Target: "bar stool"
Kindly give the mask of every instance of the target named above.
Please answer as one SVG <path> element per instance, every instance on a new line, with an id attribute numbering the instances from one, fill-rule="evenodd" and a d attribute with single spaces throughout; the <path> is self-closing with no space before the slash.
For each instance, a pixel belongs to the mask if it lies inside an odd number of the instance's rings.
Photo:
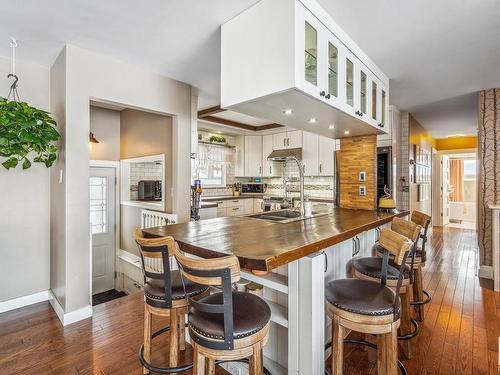
<path id="1" fill-rule="evenodd" d="M 413 265 L 413 269 L 414 281 L 413 285 L 414 297 L 414 301 L 410 304 L 416 307 L 418 321 L 424 321 L 424 305 L 431 301 L 431 297 L 428 292 L 423 289 L 423 275 L 422 270 L 425 266 L 426 258 L 426 250 L 425 248 L 427 240 L 428 229 L 431 222 L 431 216 L 418 211 L 413 211 L 411 217 L 411 221 L 419 225 L 423 228 L 423 232 L 420 234 L 421 246 L 417 245 Z"/>
<path id="2" fill-rule="evenodd" d="M 402 278 L 400 294 L 401 302 L 401 315 L 400 334 L 397 339 L 401 341 L 402 348 L 405 355 L 409 360 L 412 356 L 410 342 L 409 340 L 418 334 L 418 323 L 411 318 L 410 305 L 412 289 L 411 268 L 406 263 L 401 267 L 394 263 L 394 259 L 389 259 L 386 274 L 386 285 L 393 288 L 397 286 L 401 269 L 403 273 Z M 352 266 L 353 275 L 356 278 L 382 283 L 384 259 L 379 256 L 373 256 L 371 257 L 363 257 L 353 258 L 350 262 Z M 391 229 L 395 232 L 404 236 L 410 240 L 413 245 L 409 255 L 408 259 L 412 259 L 415 249 L 415 243 L 420 235 L 421 227 L 415 223 L 396 217 L 392 220 Z M 378 243 L 373 246 L 372 252 L 383 254 L 385 249 Z M 414 326 L 413 332 L 412 325 Z"/>
<path id="3" fill-rule="evenodd" d="M 208 295 L 209 289 L 206 285 L 201 285 L 188 281 L 183 284 L 179 270 L 170 270 L 170 262 L 169 257 L 173 256 L 174 242 L 171 237 L 151 238 L 144 238 L 141 230 L 137 228 L 134 233 L 135 240 L 139 247 L 143 267 L 144 285 L 145 309 L 144 332 L 144 344 L 140 347 L 139 358 L 144 368 L 143 373 L 148 375 L 150 371 L 166 373 L 182 371 L 191 368 L 192 364 L 177 367 L 179 350 L 185 350 L 185 316 L 188 304 L 185 297 L 193 298 Z M 151 356 L 152 338 L 170 330 L 169 367 L 165 368 L 157 367 L 151 364 Z M 170 325 L 152 334 L 152 316 L 170 317 Z M 162 266 L 160 270 L 151 269 L 145 259 L 162 259 Z"/>
<path id="4" fill-rule="evenodd" d="M 205 365 L 208 365 L 208 375 L 214 375 L 216 361 L 231 361 L 249 358 L 249 370 L 251 375 L 260 375 L 264 374 L 263 359 L 263 347 L 267 342 L 269 334 L 270 308 L 264 300 L 253 294 L 234 291 L 231 285 L 240 279 L 240 269 L 238 260 L 235 256 L 231 256 L 209 259 L 199 259 L 187 258 L 176 245 L 175 255 L 182 273 L 183 279 L 204 285 L 221 287 L 222 291 L 202 298 L 196 301 L 188 295 L 190 309 L 188 320 L 189 333 L 193 343 L 193 375 L 203 375 L 205 371 Z"/>
<path id="5" fill-rule="evenodd" d="M 381 230 L 379 242 L 384 251 L 381 282 L 376 282 L 364 279 L 340 279 L 329 282 L 325 288 L 327 313 L 332 320 L 332 365 L 333 375 L 341 375 L 343 371 L 343 347 L 346 330 L 352 330 L 367 334 L 373 334 L 377 336 L 377 367 L 379 375 L 396 375 L 398 366 L 397 329 L 400 323 L 400 292 L 403 279 L 402 275 L 408 255 L 413 243 L 406 237 L 389 229 L 385 228 Z M 394 263 L 399 266 L 399 274 L 395 290 L 387 286 L 389 254 L 394 254 Z"/>

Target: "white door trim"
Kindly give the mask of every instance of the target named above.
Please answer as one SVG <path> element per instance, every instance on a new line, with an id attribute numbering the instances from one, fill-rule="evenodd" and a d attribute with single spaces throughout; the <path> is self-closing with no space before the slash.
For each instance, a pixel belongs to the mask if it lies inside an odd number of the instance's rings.
<path id="1" fill-rule="evenodd" d="M 114 168 L 116 181 L 115 188 L 115 221 L 116 225 L 115 236 L 115 270 L 119 269 L 118 268 L 118 256 L 120 248 L 120 230 L 121 226 L 120 219 L 120 180 L 121 182 L 120 173 L 120 161 L 96 160 L 89 160 L 89 168 L 93 167 L 97 167 Z M 90 266 L 90 300 L 92 300 L 92 235 L 89 230 L 90 242 Z M 115 277 L 115 290 L 118 286 L 118 282 Z"/>

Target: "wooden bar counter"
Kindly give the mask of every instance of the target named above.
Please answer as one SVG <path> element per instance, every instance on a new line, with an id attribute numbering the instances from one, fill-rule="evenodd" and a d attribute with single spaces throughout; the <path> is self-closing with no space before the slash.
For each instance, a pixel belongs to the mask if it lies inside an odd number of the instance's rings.
<path id="1" fill-rule="evenodd" d="M 405 216 L 410 213 L 406 211 L 394 213 L 336 208 L 330 208 L 326 215 L 288 223 L 276 223 L 243 216 L 239 217 L 224 217 L 146 229 L 143 231 L 149 236 L 173 236 L 178 243 L 182 251 L 202 257 L 217 257 L 228 254 L 233 254 L 237 256 L 242 268 L 268 271 L 329 247 L 353 237 L 360 233 L 377 227 L 390 222 L 394 216 Z"/>

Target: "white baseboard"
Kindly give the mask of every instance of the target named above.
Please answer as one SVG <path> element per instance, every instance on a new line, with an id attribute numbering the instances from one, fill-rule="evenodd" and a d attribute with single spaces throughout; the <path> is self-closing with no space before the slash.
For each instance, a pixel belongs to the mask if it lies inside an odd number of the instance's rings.
<path id="1" fill-rule="evenodd" d="M 493 267 L 492 266 L 488 266 L 482 265 L 479 269 L 479 277 L 489 279 L 493 279 L 494 277 Z"/>
<path id="2" fill-rule="evenodd" d="M 62 325 L 65 326 L 79 321 L 87 318 L 92 317 L 93 310 L 91 305 L 89 305 L 71 312 L 65 313 L 64 310 L 56 298 L 50 290 L 49 293 L 49 301 L 51 305 L 56 313 Z"/>
<path id="3" fill-rule="evenodd" d="M 0 302 L 0 313 L 1 313 L 19 308 L 33 304 L 49 300 L 49 290 L 44 291 L 25 296 L 20 297 L 12 299 L 6 301 Z"/>

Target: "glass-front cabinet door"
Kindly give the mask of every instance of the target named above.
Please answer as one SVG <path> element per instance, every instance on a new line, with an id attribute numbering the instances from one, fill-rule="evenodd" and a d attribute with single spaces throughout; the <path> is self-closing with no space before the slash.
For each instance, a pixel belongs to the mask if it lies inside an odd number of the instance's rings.
<path id="1" fill-rule="evenodd" d="M 346 67 L 345 86 L 346 104 L 349 106 L 354 108 L 354 62 L 348 57 L 346 57 Z"/>
<path id="2" fill-rule="evenodd" d="M 386 129 L 387 127 L 386 126 L 387 122 L 386 122 L 388 110 L 387 112 L 387 97 L 386 93 L 385 88 L 381 88 L 380 93 L 381 91 L 381 100 L 380 119 L 380 124 L 382 129 Z"/>
<path id="3" fill-rule="evenodd" d="M 305 80 L 313 85 L 317 86 L 318 78 L 318 32 L 309 22 L 305 21 L 305 37 L 304 70 Z"/>
<path id="4" fill-rule="evenodd" d="M 366 73 L 362 70 L 360 72 L 360 86 L 361 84 L 360 91 L 360 110 L 365 116 L 367 113 L 367 77 Z"/>

